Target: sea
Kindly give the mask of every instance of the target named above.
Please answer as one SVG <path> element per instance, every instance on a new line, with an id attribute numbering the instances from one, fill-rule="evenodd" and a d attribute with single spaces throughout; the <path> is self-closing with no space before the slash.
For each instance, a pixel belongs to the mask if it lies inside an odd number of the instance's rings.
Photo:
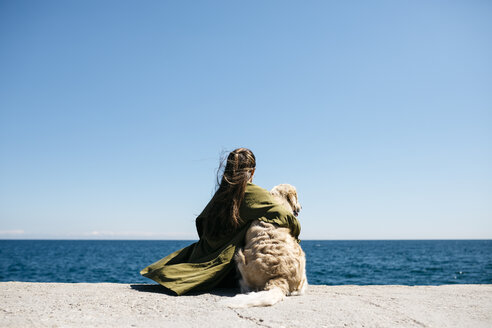
<path id="1" fill-rule="evenodd" d="M 306 240 L 301 242 L 307 258 L 307 275 L 309 284 L 340 285 L 430 285 L 455 284 L 492 284 L 492 240 L 386 240 L 356 241 Z M 138 241 L 134 240 L 0 240 L 0 281 L 51 282 L 63 282 L 68 283 L 87 282 L 96 283 L 105 282 L 135 284 L 154 282 L 138 274 L 141 269 L 173 252 L 195 242 L 187 240 Z"/>

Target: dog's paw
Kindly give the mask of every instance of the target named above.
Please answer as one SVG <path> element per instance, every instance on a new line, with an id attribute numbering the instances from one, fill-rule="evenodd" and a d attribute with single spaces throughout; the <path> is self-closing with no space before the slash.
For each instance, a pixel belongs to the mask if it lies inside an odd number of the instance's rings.
<path id="1" fill-rule="evenodd" d="M 242 308 L 246 307 L 245 304 L 245 294 L 239 294 L 233 297 L 224 299 L 220 301 L 219 300 L 219 305 L 231 308 Z"/>
<path id="2" fill-rule="evenodd" d="M 307 281 L 306 281 L 299 290 L 296 290 L 290 293 L 290 296 L 301 296 L 305 294 L 307 289 L 308 285 Z"/>

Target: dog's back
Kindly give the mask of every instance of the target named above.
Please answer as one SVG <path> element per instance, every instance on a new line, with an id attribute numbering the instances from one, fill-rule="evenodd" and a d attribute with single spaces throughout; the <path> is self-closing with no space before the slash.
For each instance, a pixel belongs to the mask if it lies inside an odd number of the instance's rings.
<path id="1" fill-rule="evenodd" d="M 289 229 L 278 227 L 272 224 L 259 221 L 255 221 L 247 231 L 245 247 L 237 253 L 235 258 L 238 269 L 241 275 L 240 285 L 242 293 L 253 291 L 253 293 L 235 296 L 228 305 L 232 307 L 266 306 L 275 304 L 287 295 L 301 295 L 307 286 L 307 281 L 305 271 L 305 255 L 301 247 L 291 235 Z M 296 188 L 289 185 L 279 185 L 272 190 L 272 196 L 280 198 L 279 202 L 285 206 L 289 205 L 286 193 L 278 193 L 276 188 L 281 187 L 289 191 Z M 295 194 L 295 202 L 290 201 L 289 210 L 295 212 L 301 209 L 297 202 L 297 194 Z"/>
<path id="2" fill-rule="evenodd" d="M 235 259 L 242 278 L 240 282 L 242 292 L 268 290 L 274 287 L 279 287 L 286 296 L 301 289 L 302 279 L 305 268 L 305 256 L 300 246 L 290 234 L 289 229 L 276 227 L 272 224 L 259 221 L 255 221 L 248 231 L 246 237 L 247 242 L 244 248 L 238 252 Z"/>

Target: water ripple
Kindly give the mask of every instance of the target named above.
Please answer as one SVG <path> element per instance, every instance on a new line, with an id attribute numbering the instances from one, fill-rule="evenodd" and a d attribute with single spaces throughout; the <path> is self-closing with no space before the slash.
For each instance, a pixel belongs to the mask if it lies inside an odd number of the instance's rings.
<path id="1" fill-rule="evenodd" d="M 301 245 L 306 253 L 308 281 L 312 284 L 340 285 L 347 284 L 393 284 L 416 285 L 463 284 L 492 284 L 492 240 L 453 240 L 451 241 L 303 241 Z M 174 251 L 189 245 L 191 241 L 84 241 L 0 240 L 0 281 L 81 282 L 152 283 L 138 274 L 141 269 Z"/>

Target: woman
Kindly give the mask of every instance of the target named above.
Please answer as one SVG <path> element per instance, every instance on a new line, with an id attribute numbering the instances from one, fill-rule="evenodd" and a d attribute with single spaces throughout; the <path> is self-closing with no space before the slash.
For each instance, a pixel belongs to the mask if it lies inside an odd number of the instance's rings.
<path id="1" fill-rule="evenodd" d="M 238 148 L 229 154 L 219 187 L 212 199 L 196 220 L 196 225 L 199 241 L 185 248 L 175 252 L 142 270 L 140 274 L 157 282 L 178 295 L 182 295 L 189 292 L 208 291 L 218 286 L 231 286 L 237 283 L 235 264 L 233 258 L 236 250 L 244 246 L 244 238 L 249 225 L 256 219 L 289 228 L 296 239 L 300 232 L 300 226 L 295 216 L 275 201 L 268 191 L 252 184 L 252 179 L 255 172 L 256 162 L 254 154 L 247 148 Z"/>

